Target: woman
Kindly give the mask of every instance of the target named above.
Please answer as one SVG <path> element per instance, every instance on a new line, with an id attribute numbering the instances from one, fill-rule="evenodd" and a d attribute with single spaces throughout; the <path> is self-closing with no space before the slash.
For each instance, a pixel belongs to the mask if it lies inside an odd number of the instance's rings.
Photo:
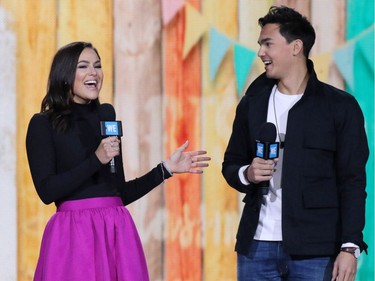
<path id="1" fill-rule="evenodd" d="M 162 162 L 142 177 L 125 182 L 120 144 L 120 140 L 114 136 L 102 138 L 100 132 L 99 94 L 102 86 L 103 78 L 100 56 L 92 44 L 84 42 L 74 42 L 61 48 L 54 57 L 49 75 L 47 93 L 41 104 L 41 113 L 35 114 L 30 121 L 26 139 L 27 154 L 33 181 L 39 196 L 46 205 L 55 202 L 57 210 L 48 223 L 44 233 L 36 272 L 34 277 L 34 281 L 85 280 L 149 280 L 145 259 L 140 240 L 130 214 L 124 206 L 140 198 L 175 173 L 185 173 L 202 174 L 202 168 L 208 166 L 209 157 L 205 156 L 205 151 L 184 152 L 188 145 L 188 141 L 177 149 L 168 160 Z M 107 164 L 115 157 L 117 172 L 112 174 Z"/>

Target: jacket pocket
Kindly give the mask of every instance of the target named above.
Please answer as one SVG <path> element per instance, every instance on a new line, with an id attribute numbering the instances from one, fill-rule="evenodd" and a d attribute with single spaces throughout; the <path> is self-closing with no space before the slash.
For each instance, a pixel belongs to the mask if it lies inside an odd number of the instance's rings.
<path id="1" fill-rule="evenodd" d="M 304 148 L 312 149 L 316 149 L 328 151 L 336 151 L 336 140 L 335 133 L 330 131 L 323 128 L 316 128 L 312 131 L 308 130 L 306 130 L 304 137 L 303 144 Z"/>
<path id="2" fill-rule="evenodd" d="M 301 212 L 298 218 L 301 226 L 302 239 L 307 243 L 316 243 L 320 244 L 325 243 L 336 243 L 340 227 L 340 206 L 336 187 L 332 184 L 333 180 L 325 179 L 323 181 L 319 180 L 312 183 L 307 184 L 303 190 L 303 205 L 304 209 Z"/>
<path id="3" fill-rule="evenodd" d="M 338 194 L 334 178 L 330 178 L 310 179 L 308 177 L 306 183 L 303 189 L 303 201 L 304 207 L 308 209 L 327 208 L 339 208 L 339 201 Z"/>
<path id="4" fill-rule="evenodd" d="M 314 133 L 311 132 L 305 135 L 303 143 L 303 149 L 302 174 L 307 177 L 320 177 L 325 178 L 334 176 L 335 165 L 334 160 L 335 160 L 336 146 L 336 139 L 333 134 L 323 133 L 317 128 Z"/>

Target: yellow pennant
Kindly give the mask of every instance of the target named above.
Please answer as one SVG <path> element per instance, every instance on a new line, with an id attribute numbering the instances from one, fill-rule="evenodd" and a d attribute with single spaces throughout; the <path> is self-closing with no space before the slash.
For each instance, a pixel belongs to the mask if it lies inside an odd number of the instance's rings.
<path id="1" fill-rule="evenodd" d="M 185 25 L 184 43 L 183 50 L 183 58 L 185 58 L 193 47 L 199 40 L 204 33 L 208 30 L 209 26 L 208 21 L 190 4 L 186 2 L 185 9 L 186 18 Z"/>
<path id="2" fill-rule="evenodd" d="M 314 63 L 314 67 L 318 77 L 322 82 L 328 83 L 329 79 L 329 71 L 332 60 L 332 53 L 328 52 L 312 56 L 312 59 Z"/>

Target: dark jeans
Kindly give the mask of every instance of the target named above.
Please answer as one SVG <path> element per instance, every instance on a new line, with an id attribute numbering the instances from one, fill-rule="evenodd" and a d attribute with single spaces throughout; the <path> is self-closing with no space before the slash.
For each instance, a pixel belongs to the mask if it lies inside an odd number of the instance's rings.
<path id="1" fill-rule="evenodd" d="M 237 254 L 237 269 L 238 281 L 264 281 L 268 280 L 281 281 L 331 281 L 334 259 L 333 257 L 297 257 L 291 256 L 284 252 L 282 242 L 277 242 L 259 241 L 253 240 L 248 256 Z"/>

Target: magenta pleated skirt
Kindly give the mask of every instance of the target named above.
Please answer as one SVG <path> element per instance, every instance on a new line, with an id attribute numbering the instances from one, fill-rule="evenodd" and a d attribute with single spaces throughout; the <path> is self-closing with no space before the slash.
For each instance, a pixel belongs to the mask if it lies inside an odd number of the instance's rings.
<path id="1" fill-rule="evenodd" d="M 149 279 L 146 262 L 141 242 L 134 223 L 129 212 L 124 206 L 120 198 L 116 197 L 101 197 L 88 199 L 67 201 L 58 206 L 57 211 L 50 219 L 45 229 L 42 241 L 39 259 L 33 281 L 148 281 Z"/>

